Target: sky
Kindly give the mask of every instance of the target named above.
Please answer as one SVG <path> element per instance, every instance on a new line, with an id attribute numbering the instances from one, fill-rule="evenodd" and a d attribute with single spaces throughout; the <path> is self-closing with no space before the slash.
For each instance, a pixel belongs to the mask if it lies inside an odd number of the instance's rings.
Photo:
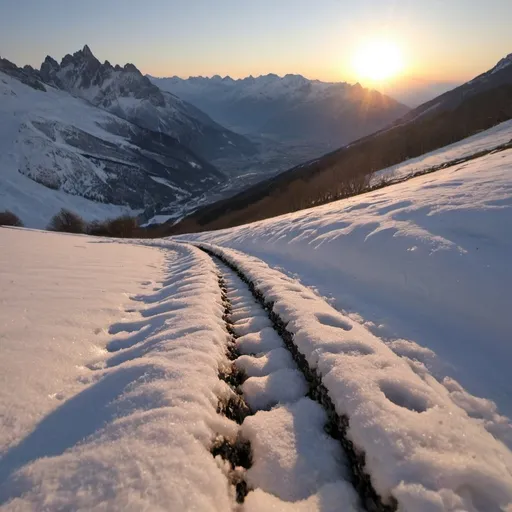
<path id="1" fill-rule="evenodd" d="M 99 59 L 121 64 L 132 62 L 143 72 L 156 76 L 227 75 L 237 78 L 250 75 L 298 73 L 308 77 L 331 81 L 365 82 L 354 67 L 354 54 L 370 40 L 390 40 L 401 50 L 403 62 L 401 74 L 418 82 L 463 82 L 489 69 L 501 58 L 512 52 L 512 0 L 189 0 L 0 0 L 0 55 L 20 65 L 29 64 L 38 67 L 48 53 L 59 61 L 66 53 L 72 53 L 87 44 Z"/>

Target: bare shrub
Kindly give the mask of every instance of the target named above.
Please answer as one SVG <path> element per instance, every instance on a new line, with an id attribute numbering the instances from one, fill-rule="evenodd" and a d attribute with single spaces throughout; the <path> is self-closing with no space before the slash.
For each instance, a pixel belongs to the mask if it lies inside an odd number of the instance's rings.
<path id="1" fill-rule="evenodd" d="M 92 221 L 87 227 L 87 234 L 94 236 L 110 236 L 110 233 L 108 228 L 107 221 Z"/>
<path id="2" fill-rule="evenodd" d="M 87 229 L 87 233 L 93 236 L 103 236 L 121 238 L 129 238 L 138 237 L 143 234 L 143 230 L 139 229 L 137 218 L 125 215 L 120 217 L 103 221 L 95 221 L 90 223 Z"/>
<path id="3" fill-rule="evenodd" d="M 20 218 L 15 214 L 13 212 L 9 211 L 5 210 L 7 211 L 0 212 L 0 226 L 6 226 L 23 227 L 24 225 Z"/>
<path id="4" fill-rule="evenodd" d="M 85 233 L 87 226 L 85 221 L 78 214 L 66 209 L 61 209 L 59 213 L 52 218 L 47 228 L 50 231 L 74 233 Z"/>
<path id="5" fill-rule="evenodd" d="M 137 236 L 139 229 L 138 223 L 136 218 L 126 215 L 111 220 L 106 222 L 111 237 L 126 238 L 132 238 Z"/>

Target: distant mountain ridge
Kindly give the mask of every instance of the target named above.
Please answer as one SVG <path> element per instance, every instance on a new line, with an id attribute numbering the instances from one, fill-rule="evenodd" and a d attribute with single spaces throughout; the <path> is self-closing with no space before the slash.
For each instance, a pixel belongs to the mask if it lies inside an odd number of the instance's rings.
<path id="1" fill-rule="evenodd" d="M 512 83 L 512 53 L 501 59 L 493 68 L 488 71 L 479 75 L 473 79 L 427 102 L 412 110 L 402 119 L 398 121 L 400 123 L 412 121 L 426 115 L 431 116 L 438 114 L 443 111 L 454 109 L 470 98 L 476 95 L 496 88 L 500 86 Z"/>
<path id="2" fill-rule="evenodd" d="M 256 221 L 329 202 L 365 191 L 373 173 L 446 146 L 488 129 L 512 118 L 512 54 L 508 54 L 488 71 L 420 106 L 385 128 L 342 147 L 323 156 L 304 163 L 239 193 L 231 198 L 208 205 L 184 219 L 178 224 L 162 230 L 164 235 L 221 229 Z"/>
<path id="3" fill-rule="evenodd" d="M 151 81 L 162 89 L 173 93 L 203 110 L 220 123 L 242 133 L 269 136 L 281 141 L 292 140 L 302 140 L 315 141 L 337 147 L 382 128 L 409 111 L 408 107 L 377 91 L 363 88 L 360 84 L 351 85 L 347 83 L 324 82 L 308 79 L 300 75 L 289 74 L 283 77 L 273 74 L 234 80 L 228 76 L 223 78 L 217 75 L 211 78 L 197 77 L 182 79 L 178 77 L 164 78 L 150 77 Z"/>
<path id="4" fill-rule="evenodd" d="M 28 72 L 47 84 L 68 92 L 133 123 L 150 130 L 163 133 L 175 138 L 207 160 L 212 160 L 232 156 L 251 155 L 256 152 L 256 147 L 246 138 L 227 129 L 215 122 L 202 111 L 172 94 L 161 90 L 146 77 L 132 64 L 127 64 L 122 67 L 118 65 L 112 66 L 107 60 L 102 64 L 94 55 L 86 44 L 83 49 L 65 56 L 60 63 L 48 55 L 38 71 L 27 67 Z"/>

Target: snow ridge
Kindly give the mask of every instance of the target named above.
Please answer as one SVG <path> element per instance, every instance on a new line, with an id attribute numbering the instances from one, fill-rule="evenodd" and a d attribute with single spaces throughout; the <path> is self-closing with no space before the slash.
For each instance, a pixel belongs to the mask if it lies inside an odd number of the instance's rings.
<path id="1" fill-rule="evenodd" d="M 233 436 L 236 432 L 236 424 L 217 414 L 218 398 L 231 392 L 218 377 L 218 367 L 225 362 L 225 348 L 228 337 L 222 318 L 222 307 L 215 268 L 210 258 L 195 248 L 166 243 L 165 248 L 170 273 L 161 286 L 151 294 L 134 297 L 142 306 L 136 318 L 112 325 L 110 329 L 113 338 L 100 358 L 88 365 L 93 371 L 87 387 L 48 416 L 17 445 L 10 447 L 0 460 L 0 503 L 12 510 L 74 509 L 165 510 L 171 502 L 176 510 L 232 510 L 234 498 L 222 466 L 211 456 L 210 449 L 216 435 Z M 73 418 L 73 428 L 66 427 L 65 418 Z M 149 246 L 161 247 L 156 241 Z"/>
<path id="2" fill-rule="evenodd" d="M 327 415 L 321 406 L 306 396 L 308 386 L 279 335 L 272 327 L 272 322 L 251 290 L 235 272 L 223 263 L 218 263 L 220 274 L 219 282 L 224 291 L 227 305 L 225 319 L 234 339 L 229 349 L 230 359 L 235 362 L 223 372 L 224 378 L 235 388 L 237 400 L 231 401 L 235 406 L 227 411 L 241 410 L 244 414 L 237 414 L 236 421 L 241 425 L 237 439 L 231 442 L 231 449 L 222 450 L 246 469 L 232 467 L 239 502 L 244 502 L 246 510 L 267 510 L 277 505 L 280 510 L 296 510 L 297 506 L 327 512 L 334 512 L 342 502 L 345 511 L 359 511 L 358 497 L 348 478 L 347 464 L 339 443 L 326 432 Z M 330 506 L 317 504 L 326 494 L 336 498 Z M 243 455 L 249 445 L 252 452 L 249 458 Z M 250 411 L 244 403 L 240 410 L 240 400 L 249 402 Z"/>
<path id="3" fill-rule="evenodd" d="M 254 284 L 228 259 L 212 250 L 210 246 L 201 244 L 197 245 L 213 257 L 217 258 L 235 272 L 240 280 L 248 285 L 250 292 L 267 312 L 274 328 L 282 339 L 286 348 L 292 356 L 297 366 L 293 363 L 287 355 L 280 354 L 276 370 L 262 380 L 259 374 L 261 367 L 261 361 L 255 361 L 248 357 L 236 359 L 235 363 L 249 373 L 257 376 L 248 380 L 242 387 L 252 408 L 265 410 L 274 406 L 276 400 L 279 404 L 297 401 L 305 392 L 306 386 L 309 387 L 308 396 L 322 405 L 326 413 L 324 428 L 332 438 L 340 441 L 351 463 L 352 479 L 366 510 L 389 512 L 396 510 L 396 503 L 394 499 L 390 499 L 390 504 L 384 504 L 372 485 L 370 478 L 365 472 L 365 462 L 364 455 L 356 452 L 353 445 L 346 437 L 348 422 L 347 418 L 338 416 L 325 387 L 316 371 L 311 369 L 304 357 L 298 350 L 293 341 L 293 335 L 286 329 L 286 325 L 279 316 L 272 312 L 273 304 L 265 301 L 265 297 L 255 289 Z M 267 386 L 272 373 L 278 383 L 273 386 Z M 278 495 L 283 493 L 282 489 L 274 486 L 272 494 Z M 244 431 L 250 433 L 250 420 L 244 424 Z M 258 322 L 258 327 L 267 325 L 266 318 Z M 282 348 L 282 344 L 278 343 L 274 350 Z M 306 378 L 299 377 L 298 368 Z M 273 477 L 276 486 L 282 484 Z M 269 359 L 263 361 L 269 367 Z M 274 352 L 272 359 L 274 363 L 276 357 Z M 244 333 L 248 334 L 244 325 Z"/>
<path id="4" fill-rule="evenodd" d="M 426 373 L 419 373 L 363 327 L 335 310 L 305 288 L 255 258 L 233 250 L 202 244 L 205 248 L 224 258 L 239 269 L 272 306 L 275 314 L 282 320 L 293 335 L 293 341 L 312 369 L 320 375 L 338 414 L 349 418 L 347 435 L 357 448 L 366 454 L 366 465 L 374 486 L 381 496 L 396 499 L 401 510 L 419 511 L 436 510 L 503 510 L 512 503 L 512 453 L 453 402 L 447 389 Z"/>

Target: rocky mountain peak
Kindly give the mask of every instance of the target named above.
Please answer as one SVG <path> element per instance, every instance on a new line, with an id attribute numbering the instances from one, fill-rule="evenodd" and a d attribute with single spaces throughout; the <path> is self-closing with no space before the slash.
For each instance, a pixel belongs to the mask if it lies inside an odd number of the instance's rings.
<path id="1" fill-rule="evenodd" d="M 492 69 L 491 73 L 499 71 L 511 65 L 512 63 L 512 53 L 500 60 L 493 70 Z"/>
<path id="2" fill-rule="evenodd" d="M 138 74 L 142 76 L 141 72 L 138 69 L 135 65 L 131 63 L 127 63 L 123 68 L 123 70 L 127 72 L 134 73 Z"/>
<path id="3" fill-rule="evenodd" d="M 85 57 L 89 58 L 94 56 L 88 45 L 87 44 L 83 46 L 82 53 Z"/>
<path id="4" fill-rule="evenodd" d="M 117 98 L 130 96 L 140 99 L 148 99 L 153 105 L 162 106 L 164 102 L 161 91 L 146 78 L 140 72 L 134 64 L 129 63 L 122 67 L 118 65 L 113 66 L 108 60 L 102 63 L 95 57 L 89 46 L 85 45 L 82 49 L 72 54 L 67 54 L 59 65 L 53 57 L 47 56 L 41 66 L 40 73 L 44 82 L 89 100 L 93 103 L 108 108 Z"/>
<path id="5" fill-rule="evenodd" d="M 50 56 L 48 54 L 45 59 L 43 63 L 43 65 L 46 65 L 51 67 L 52 68 L 58 69 L 59 67 L 59 65 L 57 61 Z"/>

